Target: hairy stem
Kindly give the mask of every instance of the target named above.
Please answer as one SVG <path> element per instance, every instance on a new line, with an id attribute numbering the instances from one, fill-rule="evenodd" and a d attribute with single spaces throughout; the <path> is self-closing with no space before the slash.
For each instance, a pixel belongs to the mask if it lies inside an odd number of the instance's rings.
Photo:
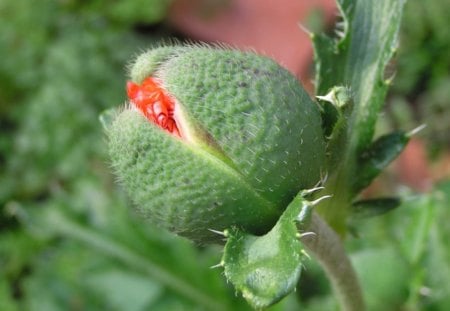
<path id="1" fill-rule="evenodd" d="M 316 233 L 313 235 L 306 235 L 301 239 L 308 250 L 320 263 L 328 277 L 331 281 L 333 288 L 344 311 L 363 311 L 365 308 L 361 289 L 355 272 L 342 244 L 340 238 L 328 225 L 321 217 L 313 213 L 310 225 L 307 230 Z"/>

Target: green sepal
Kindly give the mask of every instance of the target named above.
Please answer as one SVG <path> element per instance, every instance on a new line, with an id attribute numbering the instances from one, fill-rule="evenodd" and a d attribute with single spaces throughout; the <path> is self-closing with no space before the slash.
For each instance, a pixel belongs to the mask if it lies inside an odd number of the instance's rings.
<path id="1" fill-rule="evenodd" d="M 300 276 L 302 262 L 305 257 L 302 244 L 299 239 L 297 224 L 300 216 L 304 220 L 309 218 L 310 209 L 302 213 L 305 207 L 310 205 L 299 194 L 287 208 L 271 231 L 261 237 L 248 234 L 234 227 L 225 232 L 227 239 L 221 264 L 224 266 L 226 277 L 252 306 L 257 309 L 265 308 L 277 302 L 287 295 L 295 288 Z"/>
<path id="2" fill-rule="evenodd" d="M 150 76 L 154 75 L 155 72 L 162 63 L 178 51 L 182 47 L 164 46 L 160 46 L 160 47 L 149 50 L 139 55 L 130 67 L 129 72 L 130 77 L 132 81 L 139 84 L 143 82 L 144 79 Z"/>
<path id="3" fill-rule="evenodd" d="M 381 215 L 390 211 L 400 206 L 401 202 L 400 198 L 392 197 L 385 197 L 387 198 L 382 198 L 363 200 L 357 201 L 353 203 L 350 209 L 351 217 L 360 219 L 365 218 L 369 218 Z"/>
<path id="4" fill-rule="evenodd" d="M 358 175 L 353 185 L 353 192 L 356 194 L 370 184 L 381 172 L 385 168 L 401 153 L 406 146 L 411 136 L 403 132 L 398 131 L 380 137 L 365 151 L 360 156 L 358 162 L 358 170 L 357 168 Z"/>

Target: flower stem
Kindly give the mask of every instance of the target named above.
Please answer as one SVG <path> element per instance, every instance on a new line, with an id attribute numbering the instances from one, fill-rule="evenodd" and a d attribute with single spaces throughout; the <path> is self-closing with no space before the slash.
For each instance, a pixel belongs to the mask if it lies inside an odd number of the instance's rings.
<path id="1" fill-rule="evenodd" d="M 340 238 L 319 215 L 313 213 L 310 225 L 306 230 L 316 233 L 313 235 L 304 235 L 302 241 L 308 250 L 318 261 L 321 265 L 330 281 L 341 305 L 342 310 L 347 311 L 363 311 L 365 308 L 361 289 L 355 272 L 349 258 L 346 253 Z"/>

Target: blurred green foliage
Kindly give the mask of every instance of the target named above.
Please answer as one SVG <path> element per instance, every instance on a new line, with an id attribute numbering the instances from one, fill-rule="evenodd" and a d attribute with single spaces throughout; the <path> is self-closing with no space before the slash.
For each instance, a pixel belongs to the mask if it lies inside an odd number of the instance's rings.
<path id="1" fill-rule="evenodd" d="M 101 125 L 98 121 L 98 114 L 106 108 L 119 105 L 125 101 L 125 66 L 138 50 L 155 44 L 170 33 L 163 27 L 148 27 L 151 31 L 139 36 L 139 28 L 164 19 L 169 1 L 118 1 L 111 5 L 101 1 L 15 1 L 1 0 L 0 5 L 0 52 L 4 57 L 0 65 L 0 185 L 0 224 L 0 310 L 177 310 L 190 310 L 202 305 L 232 306 L 235 300 L 220 274 L 207 269 L 219 260 L 220 253 L 210 250 L 198 250 L 191 244 L 136 220 L 126 207 L 129 203 L 115 184 L 109 168 Z"/>
<path id="2" fill-rule="evenodd" d="M 207 269 L 219 261 L 221 255 L 218 248 L 197 248 L 188 242 L 146 224 L 129 212 L 129 203 L 110 173 L 103 133 L 98 118 L 100 111 L 125 102 L 125 66 L 138 50 L 148 47 L 171 34 L 170 30 L 153 24 L 163 20 L 170 1 L 153 0 L 105 2 L 101 1 L 59 0 L 0 0 L 0 160 L 0 310 L 248 310 L 248 305 L 235 295 L 219 271 Z M 446 222 L 450 202 L 450 184 L 446 182 L 427 195 L 410 197 L 404 205 L 388 215 L 361 223 L 357 229 L 361 237 L 348 243 L 361 276 L 371 310 L 386 310 L 386 303 L 394 310 L 446 310 L 450 302 L 450 248 L 447 242 L 450 238 L 450 228 Z M 448 126 L 437 131 L 448 134 L 449 62 L 448 1 L 431 0 L 426 3 L 411 0 L 407 7 L 406 20 L 395 90 L 398 98 L 417 99 L 424 111 L 420 116 L 442 117 L 444 121 L 430 122 L 430 126 Z M 270 310 L 295 310 L 302 306 L 306 310 L 331 310 L 336 307 L 327 282 L 319 268 L 310 260 L 298 292 Z"/>
<path id="3" fill-rule="evenodd" d="M 409 193 L 402 194 L 406 201 L 398 209 L 382 217 L 359 223 L 359 238 L 349 242 L 349 247 L 357 250 L 353 255 L 355 266 L 360 275 L 368 304 L 371 310 L 446 310 L 450 302 L 450 249 L 447 242 L 450 238 L 450 227 L 447 222 L 450 203 L 450 182 L 447 181 L 435 187 L 433 191 L 426 195 L 420 195 Z"/>
<path id="4" fill-rule="evenodd" d="M 434 0 L 425 1 L 415 0 L 410 0 L 405 7 L 400 39 L 400 43 L 396 66 L 396 74 L 391 91 L 391 114 L 396 127 L 401 128 L 407 127 L 412 128 L 412 124 L 425 123 L 428 127 L 424 132 L 424 138 L 429 142 L 430 154 L 434 155 L 450 147 L 450 34 L 449 30 L 450 1 Z"/>

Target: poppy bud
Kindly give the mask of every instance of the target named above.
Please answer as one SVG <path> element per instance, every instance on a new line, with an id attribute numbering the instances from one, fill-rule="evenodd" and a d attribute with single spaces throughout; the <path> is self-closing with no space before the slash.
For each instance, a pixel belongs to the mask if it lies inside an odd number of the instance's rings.
<path id="1" fill-rule="evenodd" d="M 111 159 L 117 175 L 143 216 L 172 231 L 202 243 L 218 239 L 210 230 L 223 230 L 234 225 L 254 234 L 264 233 L 272 227 L 288 204 L 300 190 L 311 187 L 319 181 L 324 164 L 325 147 L 319 110 L 294 76 L 269 58 L 236 50 L 194 45 L 155 48 L 139 56 L 131 67 L 131 80 L 127 86 L 130 104 L 116 116 L 107 130 Z"/>

